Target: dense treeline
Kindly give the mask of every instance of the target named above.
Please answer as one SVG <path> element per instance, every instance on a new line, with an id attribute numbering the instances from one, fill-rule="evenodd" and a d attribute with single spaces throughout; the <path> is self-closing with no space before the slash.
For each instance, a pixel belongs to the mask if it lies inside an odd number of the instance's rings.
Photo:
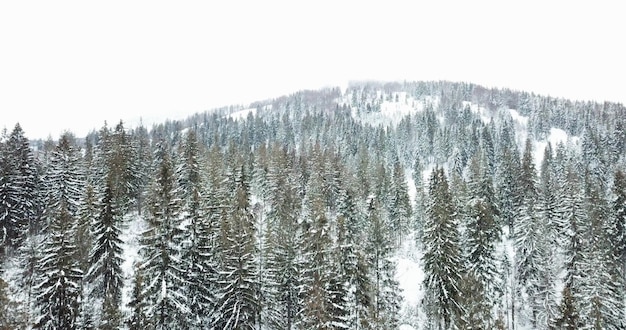
<path id="1" fill-rule="evenodd" d="M 40 328 L 54 329 L 394 329 L 405 323 L 424 329 L 516 328 L 525 325 L 540 329 L 621 329 L 625 318 L 626 234 L 626 112 L 621 104 L 570 101 L 508 90 L 487 89 L 471 84 L 440 82 L 354 84 L 344 93 L 338 89 L 308 91 L 254 104 L 244 120 L 230 116 L 238 107 L 219 109 L 150 128 L 103 127 L 80 139 L 67 132 L 56 141 L 29 141 L 18 123 L 11 132 L 3 132 L 0 153 L 0 329 Z M 417 310 L 402 310 L 402 296 L 396 274 L 396 251 L 409 239 L 416 239 L 424 275 L 423 298 Z M 567 143 L 547 144 L 545 150 L 532 150 L 557 127 L 572 137 Z M 417 109 L 406 116 L 383 114 L 390 106 Z"/>

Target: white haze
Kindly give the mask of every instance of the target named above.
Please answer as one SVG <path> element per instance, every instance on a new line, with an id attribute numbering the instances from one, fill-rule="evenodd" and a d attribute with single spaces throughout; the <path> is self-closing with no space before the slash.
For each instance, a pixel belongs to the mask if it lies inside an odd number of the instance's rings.
<path id="1" fill-rule="evenodd" d="M 30 138 L 56 137 L 66 128 L 82 137 L 90 130 L 121 119 L 134 122 L 141 116 L 148 123 L 168 118 L 182 118 L 192 113 L 230 104 L 242 104 L 286 94 L 302 89 L 345 84 L 348 80 L 448 80 L 473 82 L 491 87 L 506 87 L 573 99 L 626 102 L 621 81 L 626 75 L 626 52 L 622 46 L 621 5 L 617 2 L 561 2 L 527 1 L 514 3 L 495 1 L 311 1 L 306 3 L 287 1 L 170 2 L 156 1 L 0 1 L 0 127 L 10 129 L 19 121 Z"/>

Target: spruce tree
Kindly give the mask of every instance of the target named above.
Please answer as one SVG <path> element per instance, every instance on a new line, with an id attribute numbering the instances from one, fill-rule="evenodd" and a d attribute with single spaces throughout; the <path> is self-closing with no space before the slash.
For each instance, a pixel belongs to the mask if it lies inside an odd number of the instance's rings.
<path id="1" fill-rule="evenodd" d="M 395 243 L 397 247 L 402 243 L 403 237 L 410 228 L 410 220 L 412 217 L 412 210 L 410 198 L 408 194 L 408 187 L 404 171 L 396 155 L 393 166 L 389 200 L 389 218 L 391 226 L 391 232 L 397 238 Z"/>
<path id="2" fill-rule="evenodd" d="M 326 197 L 323 192 L 322 163 L 318 144 L 312 150 L 312 164 L 304 202 L 301 223 L 301 242 L 300 253 L 302 253 L 301 280 L 302 307 L 299 314 L 299 327 L 310 329 L 330 329 L 334 327 L 333 323 L 335 316 L 332 311 L 333 305 L 331 298 L 332 293 L 328 285 L 331 275 L 332 255 L 331 250 L 330 224 L 326 212 Z"/>
<path id="3" fill-rule="evenodd" d="M 222 220 L 220 240 L 220 248 L 222 255 L 219 271 L 215 317 L 213 321 L 213 328 L 228 329 L 255 329 L 260 311 L 256 260 L 257 254 L 255 242 L 255 227 L 254 216 L 251 209 L 249 180 L 242 165 L 233 175 L 234 190 L 230 198 L 230 207 Z"/>
<path id="4" fill-rule="evenodd" d="M 367 329 L 372 326 L 373 296 L 373 286 L 370 274 L 372 267 L 372 261 L 366 248 L 365 240 L 367 231 L 360 228 L 365 225 L 358 210 L 351 191 L 350 187 L 343 187 L 340 192 L 338 205 L 337 232 L 337 249 L 340 255 L 338 259 L 341 272 L 340 278 L 344 278 L 347 291 L 347 323 L 351 329 Z"/>
<path id="5" fill-rule="evenodd" d="M 587 214 L 585 211 L 583 191 L 580 181 L 580 173 L 577 172 L 575 165 L 570 162 L 566 166 L 565 180 L 564 185 L 563 204 L 561 208 L 561 217 L 564 219 L 566 231 L 564 237 L 566 242 L 565 251 L 565 269 L 566 273 L 559 312 L 555 322 L 555 326 L 567 329 L 578 329 L 584 325 L 580 314 L 585 299 L 582 293 L 585 278 L 584 269 L 585 262 L 586 257 L 583 244 L 583 240 L 587 221 Z"/>
<path id="6" fill-rule="evenodd" d="M 100 209 L 95 221 L 92 235 L 95 241 L 89 257 L 91 267 L 86 277 L 92 283 L 92 296 L 102 300 L 100 327 L 104 329 L 115 329 L 119 327 L 121 319 L 118 308 L 122 299 L 123 276 L 121 266 L 123 262 L 122 256 L 120 218 L 121 209 L 116 209 L 112 182 L 108 179 L 100 203 Z"/>
<path id="7" fill-rule="evenodd" d="M 49 167 L 44 178 L 46 186 L 46 204 L 45 215 L 48 225 L 45 231 L 45 240 L 42 245 L 42 258 L 39 262 L 39 271 L 41 278 L 35 289 L 37 293 L 37 303 L 39 310 L 39 317 L 35 322 L 35 328 L 52 329 L 75 329 L 79 310 L 80 284 L 83 274 L 76 259 L 75 231 L 83 179 L 81 172 L 80 156 L 77 149 L 73 144 L 73 137 L 67 133 L 61 137 L 57 147 L 51 156 Z"/>
<path id="8" fill-rule="evenodd" d="M 39 183 L 39 177 L 33 153 L 29 143 L 20 125 L 16 124 L 10 135 L 2 138 L 6 141 L 0 141 L 0 261 L 2 257 L 4 247 L 17 248 L 31 229 L 34 233 L 40 226 L 37 222 L 40 208 Z"/>
<path id="9" fill-rule="evenodd" d="M 265 291 L 266 297 L 267 325 L 272 328 L 283 329 L 293 329 L 296 322 L 296 317 L 300 307 L 299 291 L 300 281 L 297 228 L 297 221 L 299 216 L 301 204 L 295 184 L 295 174 L 291 167 L 287 152 L 278 146 L 274 146 L 271 150 L 272 155 L 268 169 L 268 180 L 267 184 L 268 194 L 268 207 L 267 222 L 266 267 L 268 284 Z"/>
<path id="10" fill-rule="evenodd" d="M 146 218 L 149 227 L 142 235 L 142 244 L 140 252 L 143 261 L 140 270 L 144 279 L 145 287 L 143 295 L 146 299 L 148 317 L 156 329 L 185 329 L 188 315 L 188 298 L 184 291 L 186 266 L 185 261 L 180 259 L 181 235 L 180 222 L 181 222 L 179 189 L 174 174 L 174 166 L 171 159 L 170 150 L 166 143 L 160 142 L 156 147 L 155 153 L 154 178 L 149 193 Z"/>
<path id="11" fill-rule="evenodd" d="M 468 291 L 465 296 L 474 297 L 466 301 L 465 307 L 469 310 L 473 310 L 475 314 L 480 313 L 478 318 L 482 323 L 481 327 L 493 327 L 493 308 L 496 304 L 498 291 L 501 291 L 501 285 L 497 282 L 500 278 L 496 250 L 501 234 L 501 228 L 499 224 L 499 212 L 496 206 L 491 178 L 486 157 L 484 153 L 480 153 L 472 158 L 470 169 L 469 196 L 467 215 L 466 232 L 467 267 L 469 274 L 464 279 L 464 289 Z M 478 305 L 478 309 L 471 305 Z"/>
<path id="12" fill-rule="evenodd" d="M 520 217 L 515 233 L 515 258 L 516 280 L 524 300 L 523 305 L 527 306 L 528 317 L 533 327 L 545 327 L 552 318 L 556 314 L 553 287 L 554 276 L 551 271 L 549 261 L 550 251 L 548 246 L 549 241 L 545 234 L 546 227 L 540 216 L 539 200 L 537 184 L 537 174 L 532 155 L 532 141 L 527 139 L 522 159 L 521 169 L 518 181 L 520 192 L 522 197 L 518 213 Z"/>
<path id="13" fill-rule="evenodd" d="M 612 206 L 613 216 L 612 225 L 610 229 L 611 239 L 614 245 L 613 249 L 618 268 L 622 276 L 622 294 L 626 294 L 626 176 L 621 170 L 616 170 L 614 175 L 613 186 L 613 196 Z"/>
<path id="14" fill-rule="evenodd" d="M 585 179 L 585 206 L 588 218 L 587 239 L 583 241 L 585 256 L 583 271 L 585 275 L 582 292 L 584 304 L 581 309 L 583 321 L 590 327 L 606 329 L 620 329 L 624 327 L 623 315 L 624 305 L 623 297 L 620 293 L 620 284 L 619 267 L 615 261 L 611 244 L 608 238 L 609 230 L 608 226 L 609 212 L 609 206 L 600 183 L 595 178 L 593 174 L 586 172 Z"/>
<path id="15" fill-rule="evenodd" d="M 461 283 L 464 271 L 461 256 L 461 250 L 456 207 L 453 203 L 446 176 L 442 168 L 434 168 L 431 174 L 429 184 L 429 199 L 427 207 L 423 238 L 424 254 L 422 258 L 425 276 L 423 285 L 425 290 L 425 303 L 426 313 L 439 328 L 449 329 L 456 321 L 461 311 L 460 301 Z"/>
<path id="16" fill-rule="evenodd" d="M 380 206 L 374 197 L 369 203 L 368 214 L 368 223 L 369 227 L 368 244 L 366 249 L 370 258 L 371 268 L 372 299 L 371 318 L 371 327 L 377 329 L 381 328 L 390 329 L 397 329 L 399 325 L 398 313 L 400 309 L 401 297 L 397 281 L 395 279 L 396 268 L 394 263 L 390 260 L 393 249 L 392 237 L 389 223 L 381 216 Z"/>
<path id="17" fill-rule="evenodd" d="M 135 265 L 134 270 L 134 277 L 130 303 L 129 301 L 128 306 L 131 310 L 130 318 L 125 322 L 129 330 L 136 330 L 151 329 L 152 325 L 147 314 L 147 302 L 144 293 L 144 285 L 145 287 L 144 279 L 142 272 L 139 268 L 139 265 Z"/>
<path id="18" fill-rule="evenodd" d="M 101 317 L 99 327 L 107 329 L 114 329 L 119 327 L 121 323 L 121 315 L 119 309 L 121 301 L 121 291 L 123 286 L 122 259 L 122 242 L 121 237 L 125 214 L 129 212 L 132 199 L 135 197 L 136 177 L 137 170 L 134 166 L 135 158 L 129 137 L 121 121 L 111 133 L 106 126 L 101 129 L 95 157 L 94 174 L 92 180 L 94 187 L 96 214 L 93 220 L 91 234 L 94 240 L 89 257 L 89 268 L 86 279 L 92 284 L 90 298 L 100 302 L 99 308 Z"/>
<path id="19" fill-rule="evenodd" d="M 187 262 L 186 281 L 189 299 L 190 319 L 190 326 L 201 327 L 206 320 L 205 312 L 211 310 L 213 301 L 210 275 L 214 273 L 213 256 L 212 251 L 209 245 L 212 234 L 210 228 L 205 191 L 206 178 L 202 170 L 203 163 L 195 131 L 190 130 L 185 137 L 180 156 L 181 161 L 176 170 L 176 175 L 180 189 L 182 206 L 181 211 L 183 217 L 182 221 L 185 225 L 185 238 L 180 257 Z"/>

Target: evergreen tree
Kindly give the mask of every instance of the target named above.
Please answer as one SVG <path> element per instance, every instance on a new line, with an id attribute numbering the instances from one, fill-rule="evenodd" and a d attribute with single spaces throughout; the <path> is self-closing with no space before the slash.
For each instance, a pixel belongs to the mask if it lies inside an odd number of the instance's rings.
<path id="1" fill-rule="evenodd" d="M 312 151 L 312 166 L 310 170 L 310 176 L 306 190 L 301 223 L 301 242 L 300 253 L 302 253 L 301 280 L 302 307 L 299 314 L 299 327 L 310 329 L 332 329 L 337 325 L 332 298 L 333 293 L 328 284 L 331 280 L 331 268 L 333 264 L 331 249 L 333 240 L 330 236 L 330 224 L 326 212 L 326 198 L 323 193 L 322 162 L 319 151 L 319 147 L 317 144 Z"/>
<path id="2" fill-rule="evenodd" d="M 9 136 L 0 141 L 0 261 L 3 254 L 3 247 L 17 248 L 29 230 L 36 231 L 39 227 L 37 220 L 39 213 L 39 178 L 33 154 L 28 141 L 20 125 L 18 123 Z"/>
<path id="3" fill-rule="evenodd" d="M 176 170 L 176 174 L 180 188 L 182 203 L 181 209 L 185 226 L 185 237 L 181 259 L 186 260 L 188 268 L 186 272 L 186 280 L 188 288 L 189 304 L 191 315 L 190 326 L 201 327 L 206 318 L 205 312 L 212 309 L 213 300 L 210 283 L 211 277 L 214 273 L 213 252 L 209 245 L 212 236 L 206 204 L 205 187 L 206 179 L 202 170 L 203 163 L 195 131 L 190 130 L 185 137 L 180 157 L 181 161 Z"/>
<path id="4" fill-rule="evenodd" d="M 140 251 L 143 261 L 140 270 L 144 279 L 145 287 L 143 295 L 146 299 L 148 317 L 156 329 L 185 329 L 188 315 L 188 298 L 183 290 L 185 286 L 185 272 L 188 268 L 180 258 L 181 236 L 180 221 L 181 223 L 180 207 L 181 203 L 179 190 L 174 173 L 174 167 L 170 157 L 170 148 L 162 141 L 157 146 L 155 152 L 155 170 L 153 183 L 150 189 L 147 210 L 148 229 L 142 234 L 142 246 Z"/>
<path id="5" fill-rule="evenodd" d="M 587 325 L 597 329 L 622 329 L 624 325 L 623 317 L 624 304 L 623 297 L 620 293 L 620 282 L 619 267 L 615 261 L 611 246 L 612 242 L 608 240 L 609 229 L 607 224 L 609 217 L 609 207 L 601 185 L 588 171 L 585 176 L 585 206 L 588 218 L 588 226 L 586 234 L 587 239 L 583 241 L 585 257 L 583 268 L 585 276 L 582 291 L 584 305 L 581 307 L 582 319 Z"/>
<path id="6" fill-rule="evenodd" d="M 402 243 L 403 237 L 410 228 L 409 222 L 412 217 L 412 210 L 410 198 L 408 194 L 408 188 L 404 171 L 398 158 L 394 156 L 395 160 L 393 165 L 392 180 L 390 189 L 389 204 L 389 218 L 391 226 L 390 231 L 397 237 L 396 244 L 398 246 Z"/>
<path id="7" fill-rule="evenodd" d="M 265 291 L 267 295 L 266 299 L 267 323 L 269 327 L 279 329 L 292 329 L 295 325 L 297 313 L 300 309 L 299 290 L 300 285 L 298 253 L 297 220 L 299 216 L 301 204 L 295 184 L 295 175 L 290 167 L 286 151 L 276 146 L 271 149 L 272 155 L 268 169 L 268 207 L 267 224 L 266 265 L 268 286 Z"/>
<path id="8" fill-rule="evenodd" d="M 337 224 L 337 243 L 340 256 L 338 257 L 341 273 L 339 277 L 344 279 L 347 292 L 347 317 L 349 329 L 369 329 L 372 325 L 373 299 L 373 286 L 370 274 L 372 266 L 372 261 L 364 243 L 366 236 L 360 228 L 364 225 L 350 190 L 344 187 L 340 191 Z"/>
<path id="9" fill-rule="evenodd" d="M 122 255 L 122 246 L 119 209 L 115 209 L 113 186 L 111 181 L 107 180 L 102 199 L 99 204 L 101 208 L 95 220 L 92 236 L 96 239 L 89 257 L 90 268 L 86 278 L 92 283 L 92 296 L 102 300 L 100 328 L 107 329 L 115 329 L 119 327 L 121 319 L 118 308 L 122 299 L 123 276 L 121 266 L 123 262 Z"/>
<path id="10" fill-rule="evenodd" d="M 609 240 L 615 244 L 613 250 L 617 264 L 622 276 L 622 294 L 626 294 L 626 176 L 622 171 L 618 170 L 614 173 L 613 195 L 614 197 L 612 202 L 613 216 L 612 225 L 610 229 L 611 240 Z"/>
<path id="11" fill-rule="evenodd" d="M 582 243 L 585 232 L 584 230 L 587 220 L 584 208 L 584 202 L 583 191 L 580 181 L 579 174 L 574 166 L 571 162 L 567 165 L 564 186 L 563 204 L 561 210 L 561 215 L 566 222 L 566 229 L 565 238 L 567 243 L 565 251 L 565 267 L 566 273 L 559 312 L 559 315 L 555 322 L 555 326 L 565 329 L 576 329 L 580 328 L 584 325 L 580 315 L 584 300 L 582 293 L 584 282 L 584 261 L 586 258 Z"/>
<path id="12" fill-rule="evenodd" d="M 221 225 L 220 249 L 222 254 L 222 259 L 219 270 L 218 289 L 215 319 L 213 321 L 213 328 L 228 329 L 255 329 L 260 310 L 256 259 L 257 254 L 255 242 L 255 227 L 254 216 L 251 209 L 249 180 L 242 165 L 233 175 L 234 189 L 230 203 L 230 207 Z"/>
<path id="13" fill-rule="evenodd" d="M 520 190 L 522 198 L 518 212 L 520 220 L 515 233 L 516 280 L 520 288 L 524 305 L 528 307 L 529 319 L 534 327 L 545 327 L 556 314 L 556 308 L 554 298 L 554 275 L 550 270 L 549 257 L 551 253 L 545 233 L 546 227 L 539 214 L 539 198 L 536 180 L 537 174 L 532 155 L 532 141 L 527 139 L 523 155 L 519 179 Z"/>
<path id="14" fill-rule="evenodd" d="M 83 182 L 81 171 L 80 156 L 77 149 L 73 144 L 73 138 L 67 133 L 61 137 L 58 145 L 50 157 L 50 164 L 44 180 L 46 187 L 47 204 L 45 214 L 48 225 L 45 231 L 45 240 L 41 248 L 43 256 L 39 263 L 39 271 L 41 278 L 35 289 L 38 293 L 37 302 L 40 314 L 35 323 L 35 328 L 52 329 L 75 329 L 79 311 L 80 283 L 82 279 L 82 272 L 76 259 L 75 228 Z"/>
<path id="15" fill-rule="evenodd" d="M 466 301 L 470 304 L 463 307 L 474 313 L 483 324 L 479 327 L 489 328 L 493 326 L 493 308 L 496 304 L 498 291 L 501 291 L 501 285 L 497 282 L 500 278 L 497 261 L 496 247 L 501 235 L 501 228 L 498 221 L 499 215 L 494 196 L 493 187 L 486 157 L 483 153 L 478 153 L 472 160 L 470 168 L 469 199 L 467 215 L 468 219 L 466 226 L 467 269 L 469 273 L 464 279 L 464 289 L 469 291 L 464 295 L 475 298 Z"/>
<path id="16" fill-rule="evenodd" d="M 368 215 L 369 233 L 367 250 L 370 258 L 371 268 L 372 296 L 371 327 L 375 329 L 385 328 L 386 329 L 397 329 L 399 325 L 398 315 L 401 301 L 400 290 L 395 279 L 395 265 L 390 259 L 392 252 L 392 248 L 390 226 L 380 214 L 380 206 L 374 197 L 369 204 Z"/>
<path id="17" fill-rule="evenodd" d="M 146 298 L 144 294 L 144 288 L 145 284 L 142 272 L 139 268 L 139 265 L 135 265 L 134 270 L 134 275 L 133 288 L 130 301 L 128 304 L 131 310 L 131 316 L 126 322 L 129 330 L 136 330 L 151 329 L 152 325 L 148 317 L 147 312 Z"/>
<path id="18" fill-rule="evenodd" d="M 435 168 L 431 173 L 429 185 L 429 199 L 426 212 L 423 241 L 424 249 L 423 261 L 425 277 L 424 281 L 426 313 L 439 328 L 448 329 L 455 323 L 460 312 L 460 302 L 461 282 L 464 271 L 461 256 L 460 239 L 458 229 L 458 222 L 456 208 L 453 204 L 446 176 L 442 168 Z"/>
<path id="19" fill-rule="evenodd" d="M 582 329 L 585 325 L 581 322 L 579 313 L 576 308 L 575 299 L 571 292 L 570 288 L 566 286 L 563 291 L 563 294 L 560 307 L 560 317 L 556 321 L 552 328 L 558 329 L 569 330 L 573 330 Z"/>

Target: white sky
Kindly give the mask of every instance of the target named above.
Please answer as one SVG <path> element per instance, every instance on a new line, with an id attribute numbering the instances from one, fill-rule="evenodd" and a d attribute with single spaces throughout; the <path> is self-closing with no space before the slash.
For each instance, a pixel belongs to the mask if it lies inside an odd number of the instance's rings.
<path id="1" fill-rule="evenodd" d="M 58 137 L 63 129 L 69 129 L 79 136 L 102 126 L 106 119 L 111 125 L 119 120 L 132 121 L 141 116 L 149 124 L 151 118 L 183 118 L 192 113 L 230 104 L 246 104 L 252 101 L 276 97 L 306 88 L 343 85 L 349 80 L 369 79 L 390 80 L 446 80 L 474 82 L 491 87 L 506 87 L 577 99 L 609 100 L 625 103 L 626 56 L 622 4 L 618 1 L 516 1 L 267 1 L 0 1 L 0 128 L 12 129 L 18 120 L 30 138 Z"/>

